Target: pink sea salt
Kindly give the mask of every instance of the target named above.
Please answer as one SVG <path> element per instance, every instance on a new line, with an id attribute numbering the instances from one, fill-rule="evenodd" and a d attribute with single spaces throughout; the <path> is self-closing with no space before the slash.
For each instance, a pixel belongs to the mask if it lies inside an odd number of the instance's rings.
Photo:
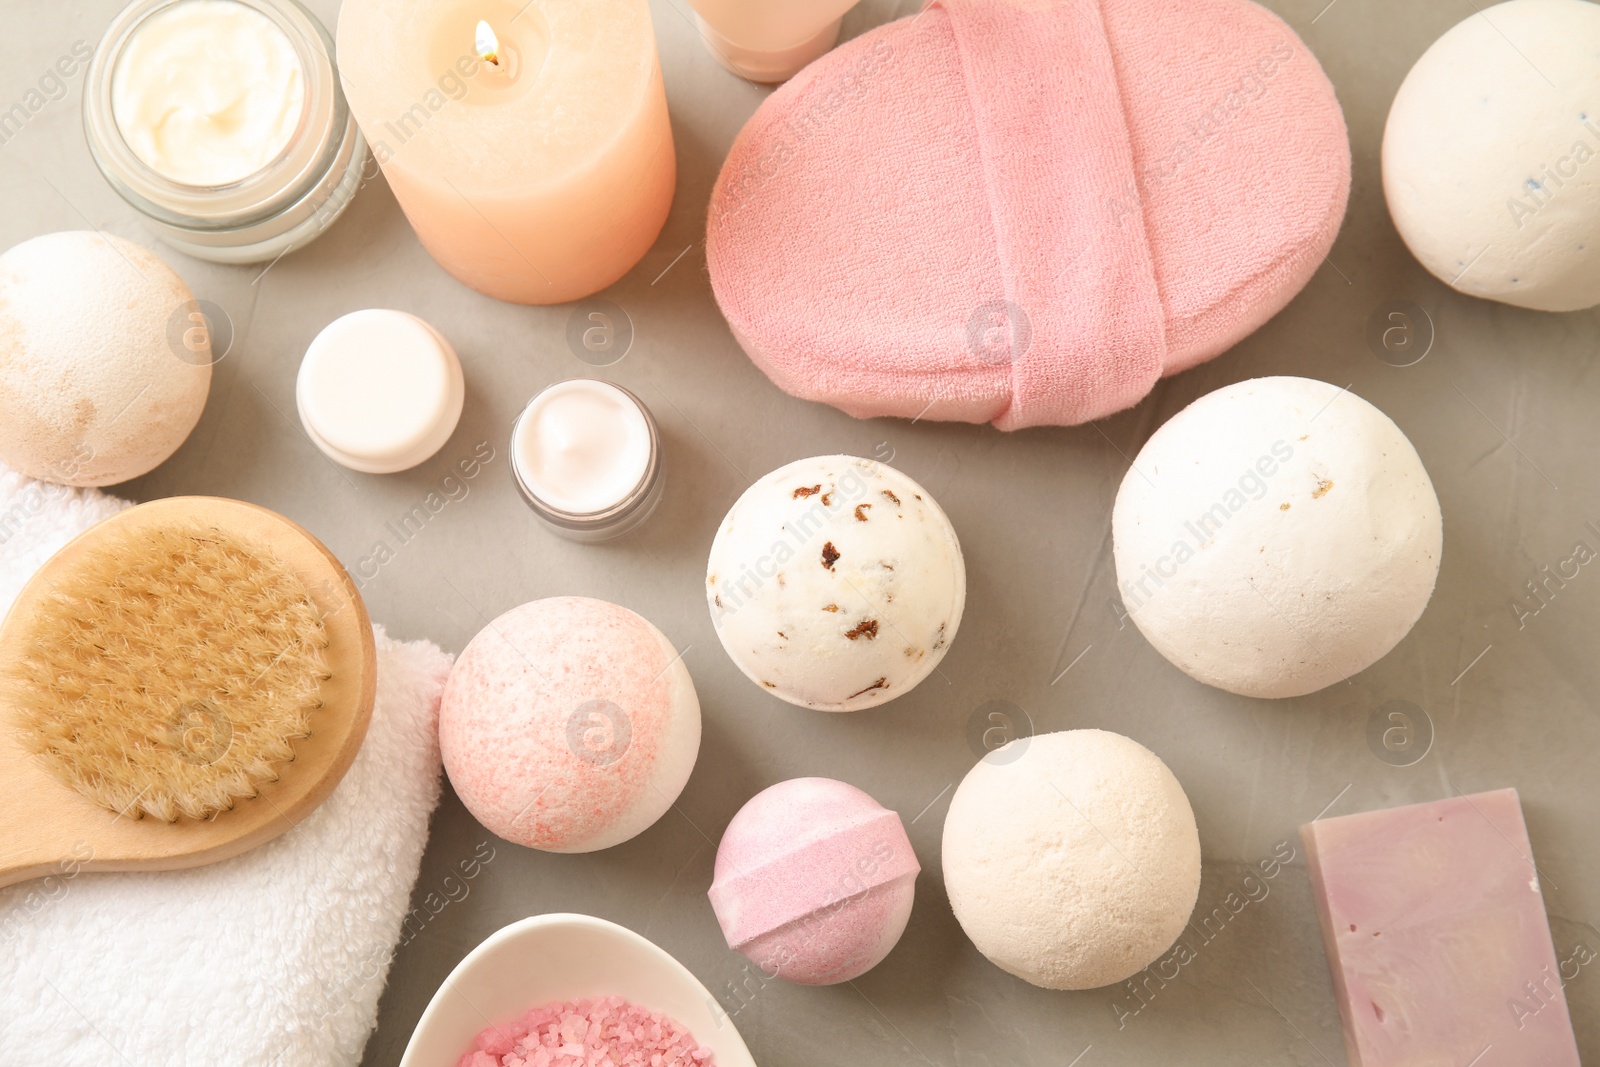
<path id="1" fill-rule="evenodd" d="M 613 996 L 535 1007 L 516 1021 L 486 1028 L 476 1036 L 475 1048 L 462 1055 L 455 1067 L 712 1067 L 712 1050 L 698 1044 L 691 1033 L 674 1019 Z"/>

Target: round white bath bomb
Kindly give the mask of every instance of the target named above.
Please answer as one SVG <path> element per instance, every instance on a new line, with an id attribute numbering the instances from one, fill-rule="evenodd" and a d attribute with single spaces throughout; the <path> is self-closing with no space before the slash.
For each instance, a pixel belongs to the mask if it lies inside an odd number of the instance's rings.
<path id="1" fill-rule="evenodd" d="M 949 520 L 927 492 L 899 471 L 868 459 L 837 455 L 795 461 L 759 479 L 733 505 L 714 538 L 707 570 L 707 598 L 718 635 L 731 658 L 752 681 L 789 703 L 824 711 L 853 711 L 878 705 L 909 691 L 936 668 L 956 634 L 964 606 L 966 583 L 962 551 Z"/>
<path id="2" fill-rule="evenodd" d="M 33 478 L 75 486 L 105 486 L 145 475 L 175 452 L 198 422 L 209 392 L 212 357 L 204 328 L 191 328 L 185 309 L 199 314 L 192 292 L 162 260 L 142 247 L 113 236 L 71 230 L 32 238 L 0 254 L 0 462 Z"/>
<path id="3" fill-rule="evenodd" d="M 1201 682 L 1246 696 L 1276 698 L 1303 695 L 1348 678 L 1383 658 L 1410 630 L 1431 598 L 1441 557 L 1442 523 L 1436 492 L 1414 448 L 1392 420 L 1365 400 L 1328 383 L 1297 377 L 1270 377 L 1238 383 L 1201 397 L 1161 427 L 1147 442 L 1121 483 L 1112 514 L 1114 560 L 1123 604 L 1138 628 L 1167 659 Z"/>
<path id="4" fill-rule="evenodd" d="M 1112 732 L 1084 729 L 1018 738 L 985 757 L 967 774 L 952 799 L 943 834 L 942 861 L 947 893 L 959 923 L 978 949 L 1001 969 L 1047 989 L 1088 989 L 1119 982 L 1153 963 L 1176 941 L 1195 905 L 1201 877 L 1201 853 L 1195 817 L 1181 785 L 1160 758 L 1133 740 Z"/>
<path id="5" fill-rule="evenodd" d="M 1511 0 L 1470 15 L 1439 38 L 1416 63 L 1398 90 L 1389 114 L 1382 147 L 1383 183 L 1394 224 L 1417 259 L 1433 274 L 1462 292 L 1537 310 L 1570 311 L 1600 304 L 1600 6 L 1583 0 Z"/>

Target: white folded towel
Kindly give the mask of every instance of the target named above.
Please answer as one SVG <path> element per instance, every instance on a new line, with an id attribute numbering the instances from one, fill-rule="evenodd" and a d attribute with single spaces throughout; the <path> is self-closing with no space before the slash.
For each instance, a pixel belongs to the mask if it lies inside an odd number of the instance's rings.
<path id="1" fill-rule="evenodd" d="M 0 890 L 0 1066 L 193 1067 L 350 1067 L 361 1059 L 414 884 L 440 786 L 436 715 L 451 658 L 429 642 L 396 643 L 377 628 L 378 696 L 367 739 L 347 776 L 319 809 L 283 837 L 232 860 L 183 872 L 129 874 L 66 873 Z M 35 570 L 70 538 L 128 504 L 102 493 L 37 483 L 0 467 L 0 614 Z"/>

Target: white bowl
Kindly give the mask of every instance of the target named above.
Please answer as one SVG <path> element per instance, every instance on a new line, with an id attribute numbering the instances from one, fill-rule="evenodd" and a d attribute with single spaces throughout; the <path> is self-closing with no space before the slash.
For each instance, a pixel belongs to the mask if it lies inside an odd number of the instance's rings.
<path id="1" fill-rule="evenodd" d="M 487 1025 L 512 1021 L 533 1007 L 580 998 L 614 995 L 674 1018 L 714 1053 L 713 1067 L 757 1067 L 731 1020 L 712 995 L 684 966 L 657 945 L 627 928 L 592 916 L 559 913 L 531 917 L 498 930 L 467 955 L 444 982 L 421 1017 L 399 1067 L 453 1067 Z"/>

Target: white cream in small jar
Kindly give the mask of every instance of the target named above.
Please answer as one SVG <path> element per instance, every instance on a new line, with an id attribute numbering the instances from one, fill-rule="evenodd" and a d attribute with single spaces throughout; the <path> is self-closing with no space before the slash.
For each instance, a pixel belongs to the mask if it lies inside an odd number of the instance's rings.
<path id="1" fill-rule="evenodd" d="M 130 35 L 112 71 L 111 91 L 112 113 L 118 129 L 136 156 L 154 171 L 180 184 L 217 187 L 239 181 L 269 165 L 288 145 L 303 119 L 306 76 L 293 44 L 283 29 L 258 11 L 235 0 L 185 0 L 154 12 Z"/>
<path id="2" fill-rule="evenodd" d="M 98 167 L 120 195 L 149 218 L 164 242 L 197 257 L 227 264 L 271 260 L 314 239 L 340 214 L 359 187 L 367 148 L 346 104 L 333 62 L 333 44 L 322 24 L 296 0 L 135 0 L 112 21 L 90 64 L 84 103 L 85 134 Z"/>
<path id="3" fill-rule="evenodd" d="M 512 472 L 520 491 L 532 509 L 559 533 L 575 540 L 599 541 L 621 536 L 647 519 L 660 499 L 663 485 L 660 438 L 653 416 L 639 399 L 623 387 L 595 379 L 572 379 L 549 386 L 533 399 L 514 423 L 511 446 Z"/>

